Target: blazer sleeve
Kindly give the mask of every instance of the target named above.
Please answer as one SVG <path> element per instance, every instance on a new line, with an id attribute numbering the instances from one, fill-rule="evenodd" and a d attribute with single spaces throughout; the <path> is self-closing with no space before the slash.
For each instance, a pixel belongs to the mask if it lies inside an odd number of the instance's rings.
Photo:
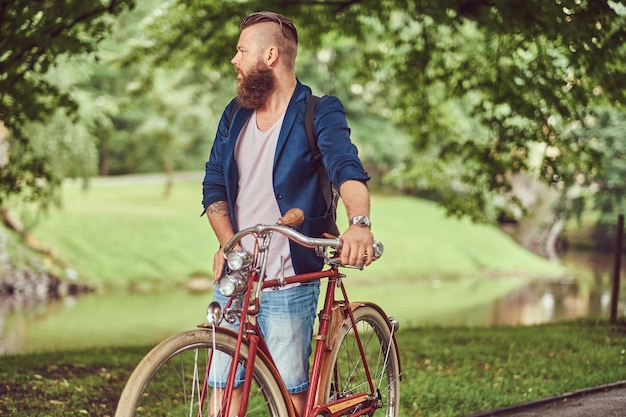
<path id="1" fill-rule="evenodd" d="M 205 173 L 203 183 L 203 198 L 202 202 L 203 206 L 203 214 L 205 213 L 208 206 L 218 201 L 228 201 L 228 197 L 226 184 L 225 160 L 229 138 L 229 123 L 230 113 L 234 104 L 234 99 L 225 109 L 219 122 L 218 127 L 210 153 L 209 159 L 205 165 Z"/>
<path id="2" fill-rule="evenodd" d="M 347 180 L 356 180 L 367 182 L 370 178 L 365 170 L 359 157 L 357 148 L 350 139 L 350 129 L 347 123 L 345 110 L 340 100 L 334 96 L 323 96 L 317 104 L 314 121 L 318 139 L 318 146 L 322 155 L 322 161 L 328 174 L 329 179 L 338 187 Z"/>

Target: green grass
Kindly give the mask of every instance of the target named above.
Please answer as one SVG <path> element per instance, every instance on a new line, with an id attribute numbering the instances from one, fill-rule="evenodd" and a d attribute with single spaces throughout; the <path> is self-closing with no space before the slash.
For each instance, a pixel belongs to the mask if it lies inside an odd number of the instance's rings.
<path id="1" fill-rule="evenodd" d="M 110 289 L 166 287 L 181 284 L 195 274 L 208 275 L 217 243 L 206 217 L 201 217 L 201 173 L 195 179 L 178 179 L 169 198 L 163 197 L 164 185 L 156 176 L 146 182 L 140 177 L 95 180 L 87 191 L 76 185 L 65 185 L 63 192 L 63 208 L 52 210 L 33 231 L 36 238 L 54 249 L 57 254 L 79 272 L 81 280 L 98 288 Z M 385 257 L 358 275 L 364 280 L 406 282 L 492 277 L 523 278 L 560 275 L 564 272 L 560 268 L 522 249 L 509 237 L 493 226 L 473 224 L 469 221 L 446 217 L 442 209 L 434 203 L 405 196 L 376 196 L 372 198 L 372 216 L 374 236 L 385 243 Z M 344 210 L 339 207 L 340 229 L 346 225 Z"/>
<path id="2" fill-rule="evenodd" d="M 451 328 L 427 327 L 401 330 L 398 334 L 404 376 L 401 386 L 401 416 L 425 416 L 454 417 L 622 380 L 626 378 L 626 321 L 610 326 L 606 321 L 578 320 L 527 327 Z M 0 415 L 25 416 L 112 416 L 120 393 L 133 368 L 151 346 L 117 348 L 113 347 L 22 355 L 0 356 Z"/>
<path id="3" fill-rule="evenodd" d="M 408 382 L 402 386 L 402 404 L 403 416 L 459 416 L 475 412 L 546 397 L 626 379 L 626 324 L 611 326 L 599 321 L 581 320 L 568 323 L 557 323 L 526 327 L 460 328 L 423 329 L 402 334 L 399 344 Z"/>
<path id="4" fill-rule="evenodd" d="M 79 273 L 82 280 L 97 287 L 116 288 L 153 286 L 179 284 L 194 273 L 210 271 L 209 260 L 216 245 L 212 232 L 206 218 L 200 218 L 201 209 L 198 184 L 201 179 L 196 182 L 184 181 L 176 184 L 169 198 L 163 196 L 164 185 L 159 182 L 131 181 L 97 181 L 86 191 L 77 186 L 65 186 L 63 196 L 63 209 L 53 209 L 41 222 L 34 231 L 34 235 L 41 241 L 54 249 L 58 256 L 70 263 Z"/>

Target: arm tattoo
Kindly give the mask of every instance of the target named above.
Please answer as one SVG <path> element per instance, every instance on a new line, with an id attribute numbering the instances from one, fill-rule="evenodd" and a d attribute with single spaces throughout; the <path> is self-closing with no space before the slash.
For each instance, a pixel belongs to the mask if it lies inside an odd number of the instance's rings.
<path id="1" fill-rule="evenodd" d="M 217 201 L 209 206 L 207 209 L 208 214 L 220 214 L 225 217 L 229 217 L 229 210 L 228 203 L 225 201 Z"/>

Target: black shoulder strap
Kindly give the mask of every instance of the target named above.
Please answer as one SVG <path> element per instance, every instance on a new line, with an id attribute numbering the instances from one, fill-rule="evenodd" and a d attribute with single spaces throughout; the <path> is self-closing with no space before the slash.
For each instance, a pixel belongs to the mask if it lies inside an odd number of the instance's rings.
<path id="1" fill-rule="evenodd" d="M 320 98 L 314 95 L 311 95 L 307 103 L 305 114 L 305 128 L 307 137 L 313 156 L 314 161 L 318 161 L 321 157 L 321 153 L 317 144 L 317 136 L 314 121 L 315 112 L 317 103 Z"/>
<path id="2" fill-rule="evenodd" d="M 237 111 L 241 106 L 236 100 L 231 109 L 228 119 L 228 123 L 225 133 L 224 131 L 224 136 L 227 136 L 235 114 Z"/>
<path id="3" fill-rule="evenodd" d="M 325 169 L 321 161 L 321 152 L 317 144 L 317 136 L 314 121 L 316 106 L 321 97 L 311 95 L 307 103 L 305 114 L 305 128 L 307 137 L 313 156 L 314 162 L 317 166 L 318 175 L 321 183 L 324 199 L 326 203 L 327 210 L 332 210 L 333 200 L 334 200 L 333 195 L 332 185 L 328 177 Z"/>

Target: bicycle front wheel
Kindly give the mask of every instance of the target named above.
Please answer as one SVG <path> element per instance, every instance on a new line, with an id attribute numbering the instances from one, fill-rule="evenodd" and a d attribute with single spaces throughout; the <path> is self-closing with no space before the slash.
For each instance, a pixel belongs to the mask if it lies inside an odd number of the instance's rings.
<path id="1" fill-rule="evenodd" d="M 323 399 L 325 403 L 352 396 L 359 393 L 369 392 L 370 388 L 365 368 L 367 366 L 374 384 L 374 390 L 371 394 L 378 397 L 378 408 L 375 412 L 375 416 L 398 417 L 399 397 L 400 366 L 387 318 L 376 309 L 367 305 L 360 305 L 352 311 L 357 326 L 353 327 L 350 318 L 346 317 L 333 347 L 330 357 L 329 365 L 323 378 L 324 395 Z M 355 333 L 358 333 L 363 349 L 366 365 L 361 356 Z"/>
<path id="2" fill-rule="evenodd" d="M 160 343 L 147 354 L 131 375 L 121 395 L 115 417 L 154 416 L 196 416 L 231 415 L 222 411 L 210 402 L 212 387 L 206 382 L 211 374 L 211 367 L 215 365 L 215 353 L 220 351 L 222 360 L 226 357 L 228 361 L 232 360 L 236 345 L 236 336 L 218 328 L 213 339 L 213 330 L 193 330 L 176 335 Z M 258 350 L 256 355 L 246 416 L 253 417 L 281 417 L 293 415 L 291 404 L 286 392 L 277 381 L 278 375 L 276 370 Z M 243 367 L 249 354 L 247 344 L 242 344 L 239 362 Z"/>

